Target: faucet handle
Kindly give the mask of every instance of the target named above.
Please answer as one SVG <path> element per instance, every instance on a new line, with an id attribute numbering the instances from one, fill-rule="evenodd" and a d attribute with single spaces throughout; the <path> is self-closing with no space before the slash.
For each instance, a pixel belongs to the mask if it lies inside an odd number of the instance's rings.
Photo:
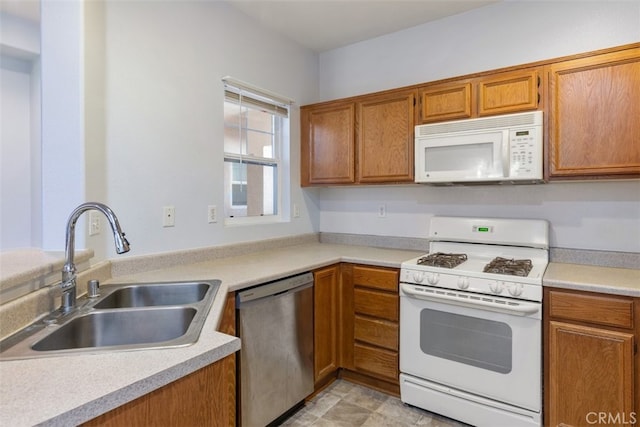
<path id="1" fill-rule="evenodd" d="M 99 296 L 100 295 L 99 288 L 99 281 L 95 279 L 87 281 L 87 294 L 88 298 L 95 298 Z"/>

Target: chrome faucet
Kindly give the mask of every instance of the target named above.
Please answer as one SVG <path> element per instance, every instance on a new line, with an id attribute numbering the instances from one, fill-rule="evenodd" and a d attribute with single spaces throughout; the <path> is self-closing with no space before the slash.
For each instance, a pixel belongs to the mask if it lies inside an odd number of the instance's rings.
<path id="1" fill-rule="evenodd" d="M 61 284 L 62 294 L 62 301 L 60 310 L 63 314 L 73 310 L 76 304 L 76 275 L 77 271 L 74 262 L 75 224 L 82 213 L 89 210 L 97 210 L 103 213 L 107 218 L 112 229 L 114 237 L 116 250 L 118 254 L 126 253 L 130 250 L 129 243 L 121 229 L 117 218 L 113 211 L 107 206 L 103 204 L 94 202 L 89 202 L 80 205 L 72 212 L 68 220 L 66 231 L 65 262 L 62 271 L 62 280 Z"/>

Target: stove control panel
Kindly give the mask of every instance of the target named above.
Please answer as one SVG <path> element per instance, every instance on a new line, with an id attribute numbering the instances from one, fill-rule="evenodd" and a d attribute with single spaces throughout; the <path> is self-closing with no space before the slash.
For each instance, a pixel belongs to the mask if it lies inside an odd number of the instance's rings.
<path id="1" fill-rule="evenodd" d="M 542 301 L 542 288 L 541 284 L 520 283 L 507 280 L 497 280 L 454 274 L 437 273 L 412 269 L 403 267 L 401 270 L 400 281 L 404 283 L 415 284 L 455 290 L 460 290 L 482 294 L 498 295 L 525 300 L 536 301 Z"/>

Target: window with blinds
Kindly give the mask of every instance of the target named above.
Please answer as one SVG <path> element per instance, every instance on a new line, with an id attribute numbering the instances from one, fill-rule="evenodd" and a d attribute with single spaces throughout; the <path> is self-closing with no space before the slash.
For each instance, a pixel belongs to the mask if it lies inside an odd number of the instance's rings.
<path id="1" fill-rule="evenodd" d="M 261 91 L 236 82 L 224 81 L 225 85 L 224 118 L 224 160 L 225 218 L 262 218 L 266 217 L 279 218 L 281 209 L 281 172 L 282 152 L 284 144 L 284 138 L 288 138 L 289 112 L 289 103 Z"/>

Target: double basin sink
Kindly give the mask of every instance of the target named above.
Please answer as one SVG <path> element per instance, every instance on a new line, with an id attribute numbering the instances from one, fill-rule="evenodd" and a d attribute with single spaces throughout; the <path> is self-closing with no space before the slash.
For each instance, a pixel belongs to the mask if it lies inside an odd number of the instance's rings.
<path id="1" fill-rule="evenodd" d="M 36 322 L 8 338 L 0 342 L 0 360 L 20 359 L 86 353 L 186 346 L 197 341 L 220 284 L 220 280 L 204 280 L 204 281 L 115 284 L 104 286 L 102 295 L 95 298 L 80 298 L 74 311 L 66 316 L 56 313 Z"/>

